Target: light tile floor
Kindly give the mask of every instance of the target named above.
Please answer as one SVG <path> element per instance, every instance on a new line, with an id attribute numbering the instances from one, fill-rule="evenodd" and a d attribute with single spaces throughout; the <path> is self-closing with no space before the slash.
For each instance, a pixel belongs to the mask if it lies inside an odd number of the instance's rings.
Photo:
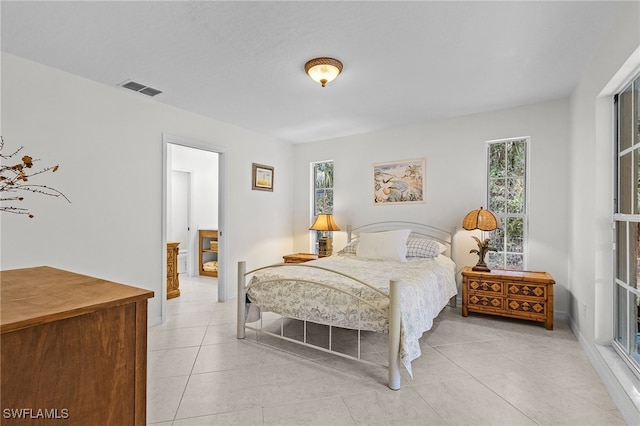
<path id="1" fill-rule="evenodd" d="M 459 309 L 446 308 L 421 340 L 423 355 L 413 363 L 414 379 L 403 373 L 402 390 L 393 391 L 386 387 L 386 370 L 279 341 L 248 335 L 244 341 L 236 339 L 235 302 L 217 303 L 217 279 L 204 277 L 191 278 L 180 276 L 181 297 L 168 301 L 167 322 L 149 329 L 147 420 L 149 424 L 166 426 L 201 425 L 528 425 L 625 425 L 623 420 L 569 327 L 564 321 L 555 321 L 555 330 L 549 332 L 539 323 L 476 315 L 463 318 Z M 386 359 L 384 335 L 368 334 L 361 349 L 369 360 Z M 334 344 L 342 344 L 342 336 L 337 335 Z M 295 335 L 297 328 L 295 324 L 290 328 Z"/>

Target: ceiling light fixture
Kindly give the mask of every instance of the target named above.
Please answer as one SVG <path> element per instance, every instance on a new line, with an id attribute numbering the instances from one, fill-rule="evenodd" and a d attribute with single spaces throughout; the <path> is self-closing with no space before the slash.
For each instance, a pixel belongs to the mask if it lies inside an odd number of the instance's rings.
<path id="1" fill-rule="evenodd" d="M 305 72 L 315 81 L 319 83 L 324 87 L 328 83 L 334 80 L 340 73 L 342 71 L 343 65 L 339 60 L 326 57 L 311 59 L 305 65 Z"/>

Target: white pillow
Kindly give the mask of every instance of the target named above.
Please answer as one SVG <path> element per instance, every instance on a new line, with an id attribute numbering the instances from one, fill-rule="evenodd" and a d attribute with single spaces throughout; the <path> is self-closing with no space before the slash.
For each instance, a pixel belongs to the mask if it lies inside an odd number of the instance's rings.
<path id="1" fill-rule="evenodd" d="M 406 257 L 407 249 L 407 240 L 411 231 L 407 229 L 400 230 L 370 233 L 364 233 L 359 235 L 356 256 L 358 257 L 381 260 L 394 260 L 403 262 L 407 261 Z"/>

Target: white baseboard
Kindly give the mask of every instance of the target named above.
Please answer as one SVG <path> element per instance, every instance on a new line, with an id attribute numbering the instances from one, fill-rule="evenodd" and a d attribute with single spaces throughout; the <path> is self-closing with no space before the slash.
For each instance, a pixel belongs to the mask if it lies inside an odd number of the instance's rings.
<path id="1" fill-rule="evenodd" d="M 554 321 L 557 320 L 567 320 L 568 322 L 568 317 L 566 312 L 564 311 L 554 311 Z"/>
<path id="2" fill-rule="evenodd" d="M 155 317 L 149 317 L 148 320 L 148 327 L 152 327 L 158 325 L 162 323 L 162 318 L 161 316 L 157 316 Z"/>

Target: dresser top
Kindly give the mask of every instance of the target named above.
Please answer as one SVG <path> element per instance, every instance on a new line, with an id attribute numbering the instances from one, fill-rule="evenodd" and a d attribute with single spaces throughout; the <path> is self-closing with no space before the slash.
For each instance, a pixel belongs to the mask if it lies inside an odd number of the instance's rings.
<path id="1" fill-rule="evenodd" d="M 485 279 L 489 280 L 494 279 L 514 281 L 520 281 L 535 282 L 551 284 L 555 284 L 555 281 L 549 273 L 540 271 L 528 271 L 502 270 L 494 269 L 489 272 L 473 271 L 471 266 L 463 267 L 462 275 L 472 277 Z"/>
<path id="2" fill-rule="evenodd" d="M 295 259 L 314 260 L 318 259 L 318 255 L 313 253 L 293 253 L 295 254 L 291 254 L 283 256 L 283 258 L 288 259 L 286 258 Z"/>
<path id="3" fill-rule="evenodd" d="M 31 268 L 0 271 L 0 331 L 4 333 L 77 316 L 116 306 L 127 304 L 153 297 L 154 293 L 151 291 L 49 267 L 44 266 Z"/>

